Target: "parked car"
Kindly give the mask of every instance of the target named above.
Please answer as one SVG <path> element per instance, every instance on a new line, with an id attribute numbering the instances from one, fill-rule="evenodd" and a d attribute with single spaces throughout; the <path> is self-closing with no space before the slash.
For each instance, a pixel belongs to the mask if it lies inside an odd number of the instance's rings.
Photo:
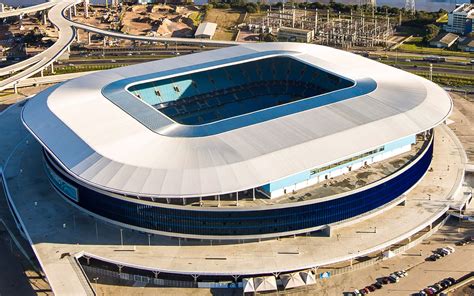
<path id="1" fill-rule="evenodd" d="M 438 283 L 444 288 L 442 289 L 449 287 L 450 285 L 449 281 L 443 280 Z"/>
<path id="2" fill-rule="evenodd" d="M 380 282 L 384 285 L 391 283 L 390 282 L 389 278 L 387 277 L 382 277 L 384 278 L 380 279 Z"/>
<path id="3" fill-rule="evenodd" d="M 378 289 L 380 289 L 384 286 L 379 282 L 376 282 L 372 285 L 374 286 Z"/>
<path id="4" fill-rule="evenodd" d="M 377 289 L 373 286 L 372 285 L 368 286 L 365 288 L 367 289 L 371 292 L 373 292 Z"/>
<path id="5" fill-rule="evenodd" d="M 434 292 L 428 288 L 426 288 L 423 290 L 426 294 L 427 295 L 434 295 Z"/>
<path id="6" fill-rule="evenodd" d="M 444 248 L 448 250 L 452 253 L 456 252 L 455 251 L 455 249 L 451 246 L 447 246 Z"/>
<path id="7" fill-rule="evenodd" d="M 397 275 L 392 274 L 388 277 L 391 283 L 395 283 L 399 282 L 399 277 L 395 276 Z"/>
<path id="8" fill-rule="evenodd" d="M 363 295 L 369 294 L 371 292 L 366 288 L 364 288 L 360 290 L 360 293 Z"/>
<path id="9" fill-rule="evenodd" d="M 450 283 L 450 285 L 454 285 L 456 282 L 457 281 L 453 278 L 451 277 L 448 277 L 447 279 Z"/>
<path id="10" fill-rule="evenodd" d="M 407 274 L 406 272 L 402 270 L 403 271 L 399 271 L 395 272 L 396 275 L 401 278 L 405 277 Z"/>

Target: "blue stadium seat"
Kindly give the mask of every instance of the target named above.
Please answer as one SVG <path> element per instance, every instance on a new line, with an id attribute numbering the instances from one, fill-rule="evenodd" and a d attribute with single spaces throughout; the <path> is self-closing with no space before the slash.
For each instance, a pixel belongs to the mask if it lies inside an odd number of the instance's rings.
<path id="1" fill-rule="evenodd" d="M 289 103 L 293 101 L 349 86 L 353 83 L 340 78 L 290 58 L 272 58 L 200 72 L 133 86 L 129 88 L 130 92 L 175 120 L 185 124 L 202 124 L 275 106 Z"/>

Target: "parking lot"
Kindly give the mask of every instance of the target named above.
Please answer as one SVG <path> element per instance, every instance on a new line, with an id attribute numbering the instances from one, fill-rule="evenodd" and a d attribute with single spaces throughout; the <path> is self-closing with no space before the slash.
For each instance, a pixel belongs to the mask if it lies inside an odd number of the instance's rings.
<path id="1" fill-rule="evenodd" d="M 457 279 L 472 271 L 474 264 L 474 244 L 462 246 L 456 246 L 455 243 L 466 235 L 474 235 L 474 225 L 464 222 L 460 228 L 457 227 L 457 221 L 451 220 L 449 223 L 427 241 L 410 250 L 406 254 L 388 260 L 381 264 L 359 271 L 359 274 L 353 277 L 354 283 L 346 285 L 343 277 L 339 279 L 333 278 L 336 282 L 341 280 L 345 292 L 351 292 L 355 289 L 360 289 L 375 282 L 379 278 L 386 276 L 395 271 L 403 269 L 407 270 L 408 275 L 402 278 L 396 283 L 392 283 L 382 286 L 384 287 L 369 294 L 376 295 L 410 295 L 418 292 L 424 288 L 448 277 L 452 277 Z M 447 246 L 454 246 L 455 252 L 447 256 L 441 258 L 435 261 L 425 261 L 435 250 Z M 339 294 L 334 289 L 334 294 L 328 289 L 327 295 L 333 295 Z M 366 281 L 362 281 L 365 277 Z"/>

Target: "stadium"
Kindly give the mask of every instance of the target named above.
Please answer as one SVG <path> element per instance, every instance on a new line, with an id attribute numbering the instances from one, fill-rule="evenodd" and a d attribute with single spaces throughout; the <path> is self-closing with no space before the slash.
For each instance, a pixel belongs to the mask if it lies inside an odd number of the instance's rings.
<path id="1" fill-rule="evenodd" d="M 332 229 L 366 219 L 404 202 L 406 194 L 416 186 L 430 168 L 434 147 L 434 128 L 444 122 L 453 109 L 451 99 L 445 91 L 431 81 L 350 53 L 322 46 L 286 43 L 241 45 L 95 73 L 54 86 L 40 93 L 27 103 L 22 112 L 22 122 L 41 145 L 44 169 L 54 189 L 67 201 L 86 213 L 115 224 L 142 232 L 172 237 L 207 240 L 256 240 L 322 232 L 330 235 Z"/>

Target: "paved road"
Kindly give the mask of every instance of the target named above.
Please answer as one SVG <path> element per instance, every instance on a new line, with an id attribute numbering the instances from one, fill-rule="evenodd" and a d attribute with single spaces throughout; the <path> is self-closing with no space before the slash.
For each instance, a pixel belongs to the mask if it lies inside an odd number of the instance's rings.
<path id="1" fill-rule="evenodd" d="M 12 253 L 12 249 L 16 251 L 15 246 L 10 240 L 10 236 L 1 223 L 0 226 L 0 295 L 36 295 L 33 290 L 24 272 L 23 267 L 20 262 L 22 262 L 16 256 L 19 252 Z M 6 205 L 3 187 L 0 180 L 0 217 L 6 220 L 13 219 Z"/>
<path id="2" fill-rule="evenodd" d="M 471 76 L 469 75 L 474 75 L 474 70 L 450 68 L 434 67 L 433 68 L 433 72 L 434 74 L 439 73 L 446 73 L 453 74 Z M 427 73 L 430 69 L 430 67 L 428 66 L 405 65 L 400 65 L 396 67 L 398 67 L 401 69 L 405 70 L 418 71 L 427 71 Z"/>
<path id="3" fill-rule="evenodd" d="M 0 246 L 0 295 L 36 295 L 28 281 L 18 258 L 11 252 L 9 238 L 7 238 L 7 235 L 1 235 Z"/>

